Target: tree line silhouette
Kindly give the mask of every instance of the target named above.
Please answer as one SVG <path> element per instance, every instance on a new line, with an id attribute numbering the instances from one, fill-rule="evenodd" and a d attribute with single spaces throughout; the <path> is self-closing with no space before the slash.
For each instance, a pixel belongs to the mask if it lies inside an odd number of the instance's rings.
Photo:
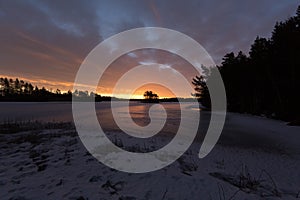
<path id="1" fill-rule="evenodd" d="M 60 89 L 53 91 L 48 91 L 45 87 L 39 88 L 36 86 L 34 86 L 30 83 L 24 81 L 17 78 L 16 79 L 0 78 L 0 101 L 39 101 L 72 101 L 72 96 L 76 100 L 90 100 L 91 98 L 95 98 L 95 101 L 108 101 L 112 99 L 111 97 L 103 96 L 99 94 L 91 92 L 85 91 L 81 91 L 75 90 L 72 94 L 71 90 L 62 93 Z"/>
<path id="2" fill-rule="evenodd" d="M 225 55 L 220 66 L 210 68 L 210 73 L 214 73 L 214 70 L 218 69 L 223 79 L 227 95 L 228 109 L 229 111 L 254 114 L 259 115 L 265 115 L 269 117 L 290 120 L 299 119 L 300 114 L 300 97 L 299 93 L 300 89 L 300 5 L 295 15 L 282 22 L 277 22 L 273 30 L 270 38 L 257 37 L 251 47 L 249 55 L 247 55 L 241 51 L 236 55 L 232 52 Z M 193 82 L 196 92 L 194 95 L 199 98 L 204 105 L 209 106 L 209 93 L 205 84 L 210 78 L 205 75 L 194 77 Z"/>

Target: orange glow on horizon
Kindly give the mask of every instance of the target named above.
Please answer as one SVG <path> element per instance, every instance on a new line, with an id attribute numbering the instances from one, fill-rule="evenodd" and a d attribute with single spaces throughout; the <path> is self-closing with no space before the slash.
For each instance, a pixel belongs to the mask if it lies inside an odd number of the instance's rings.
<path id="1" fill-rule="evenodd" d="M 152 91 L 152 92 L 157 94 L 158 95 L 160 99 L 165 98 L 169 98 L 176 97 L 172 91 L 171 91 L 167 88 L 161 85 L 157 84 L 149 84 L 142 86 L 135 91 L 133 95 L 135 97 L 144 98 L 143 94 L 144 94 L 145 91 Z"/>
<path id="2" fill-rule="evenodd" d="M 0 77 L 5 78 L 11 79 L 15 80 L 17 78 L 26 82 L 31 83 L 34 87 L 37 86 L 40 88 L 44 87 L 48 90 L 55 92 L 56 88 L 57 89 L 61 90 L 62 93 L 65 93 L 73 89 L 73 82 L 51 81 L 52 80 L 38 79 L 24 77 L 12 76 L 0 74 Z M 131 96 L 131 98 L 136 99 L 143 99 L 144 97 L 143 95 L 145 91 L 152 91 L 158 95 L 160 99 L 167 98 L 171 98 L 176 97 L 172 91 L 165 87 L 161 85 L 157 84 L 148 84 L 138 88 Z M 97 93 L 101 95 L 102 96 L 112 96 L 112 94 L 113 88 L 107 87 L 102 87 L 98 86 L 97 89 Z M 129 94 L 117 94 L 113 96 L 119 98 L 123 98 Z M 85 85 L 83 88 L 92 88 L 92 86 Z M 87 89 L 90 93 L 92 91 L 88 89 Z M 182 97 L 185 98 L 189 98 L 187 97 Z"/>

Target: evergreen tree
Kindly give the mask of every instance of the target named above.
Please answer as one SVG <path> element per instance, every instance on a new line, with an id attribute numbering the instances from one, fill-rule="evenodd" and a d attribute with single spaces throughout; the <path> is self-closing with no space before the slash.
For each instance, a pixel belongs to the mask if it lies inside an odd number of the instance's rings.
<path id="1" fill-rule="evenodd" d="M 194 77 L 192 80 L 192 84 L 193 84 L 195 88 L 194 87 L 195 93 L 191 95 L 195 97 L 196 97 L 201 104 L 207 108 L 210 109 L 211 105 L 211 103 L 209 91 L 207 85 L 207 80 L 210 74 L 210 69 L 204 66 L 202 66 L 202 75 Z"/>

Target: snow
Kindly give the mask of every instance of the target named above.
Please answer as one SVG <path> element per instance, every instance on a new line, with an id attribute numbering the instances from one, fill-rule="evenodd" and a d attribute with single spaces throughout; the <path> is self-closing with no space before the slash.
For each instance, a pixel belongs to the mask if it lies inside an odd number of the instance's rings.
<path id="1" fill-rule="evenodd" d="M 287 199 L 295 199 L 300 198 L 300 127 L 288 127 L 285 122 L 243 114 L 228 113 L 224 130 L 218 143 L 210 154 L 202 159 L 198 159 L 198 153 L 209 116 L 209 112 L 201 111 L 201 121 L 199 131 L 199 135 L 190 148 L 182 157 L 166 168 L 153 172 L 141 174 L 133 174 L 116 171 L 100 163 L 92 156 L 86 150 L 73 127 L 66 124 L 65 128 L 25 131 L 12 134 L 0 134 L 0 199 L 152 199 Z M 170 139 L 167 133 L 145 142 L 137 141 L 113 128 L 113 123 L 106 126 L 107 136 L 125 149 L 133 151 L 148 151 L 162 146 Z M 66 112 L 66 108 L 58 103 L 52 108 L 60 108 L 51 112 L 55 114 L 61 110 Z M 37 116 L 41 117 L 50 108 L 45 105 Z M 137 122 L 143 118 L 136 109 Z M 170 122 L 175 124 L 178 119 L 174 117 Z M 106 105 L 100 105 L 103 114 Z M 56 115 L 48 115 L 51 120 Z M 20 119 L 27 115 L 19 114 Z"/>

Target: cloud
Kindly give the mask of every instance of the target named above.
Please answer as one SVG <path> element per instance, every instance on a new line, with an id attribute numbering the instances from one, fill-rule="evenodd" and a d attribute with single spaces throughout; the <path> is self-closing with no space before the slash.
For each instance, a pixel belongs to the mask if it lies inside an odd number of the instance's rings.
<path id="1" fill-rule="evenodd" d="M 155 66 L 157 67 L 159 71 L 165 70 L 169 70 L 171 72 L 175 74 L 179 74 L 179 72 L 173 68 L 172 69 L 172 64 L 162 64 L 149 61 L 140 61 L 139 64 L 141 65 L 150 66 L 154 67 Z"/>
<path id="2" fill-rule="evenodd" d="M 275 23 L 285 19 L 294 14 L 300 1 L 264 0 L 243 1 L 235 0 L 222 1 L 200 0 L 192 0 L 184 2 L 180 0 L 165 1 L 157 0 L 130 0 L 126 1 L 120 0 L 103 1 L 93 0 L 87 2 L 78 0 L 70 1 L 56 1 L 48 0 L 42 1 L 31 0 L 27 1 L 0 1 L 0 74 L 21 75 L 31 78 L 37 77 L 58 82 L 63 80 L 69 82 L 73 81 L 81 62 L 92 49 L 103 40 L 115 34 L 132 28 L 154 26 L 159 26 L 176 30 L 184 33 L 190 36 L 200 43 L 210 54 L 216 63 L 220 63 L 224 55 L 229 52 L 242 50 L 248 52 L 251 44 L 257 35 L 269 37 Z M 161 59 L 161 64 L 171 64 L 174 69 L 181 72 L 189 68 L 184 66 L 177 60 L 178 64 L 172 62 L 172 57 L 165 59 L 158 53 L 140 53 L 132 52 L 128 54 L 128 60 L 123 60 L 123 69 L 130 69 L 124 65 L 136 64 L 140 61 L 146 61 L 150 59 L 155 61 Z M 111 75 L 119 74 L 122 70 L 116 71 L 110 71 Z M 134 63 L 129 59 L 140 59 Z M 191 70 L 186 75 L 191 76 Z M 155 56 L 160 58 L 155 60 Z"/>

